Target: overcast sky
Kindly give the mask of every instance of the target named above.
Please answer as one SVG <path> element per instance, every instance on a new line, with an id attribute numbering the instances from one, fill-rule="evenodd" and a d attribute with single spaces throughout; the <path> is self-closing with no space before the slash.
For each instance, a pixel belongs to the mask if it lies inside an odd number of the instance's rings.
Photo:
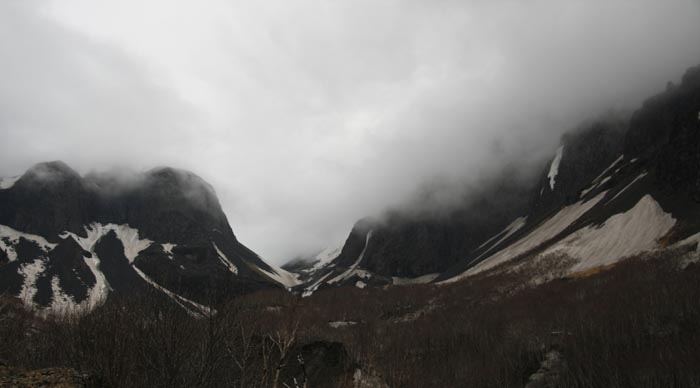
<path id="1" fill-rule="evenodd" d="M 634 109 L 643 98 L 663 89 L 668 80 L 677 81 L 687 67 L 700 63 L 700 0 L 506 0 L 187 1 L 167 0 L 71 1 L 8 0 L 0 2 L 0 176 L 17 175 L 36 162 L 61 159 L 83 173 L 121 165 L 141 170 L 164 164 L 191 170 L 213 183 L 238 239 L 274 263 L 281 263 L 299 253 L 314 251 L 343 240 L 356 220 L 408 199 L 423 182 L 436 179 L 470 182 L 524 155 L 531 159 L 552 154 L 561 133 L 580 121 L 611 109 Z"/>

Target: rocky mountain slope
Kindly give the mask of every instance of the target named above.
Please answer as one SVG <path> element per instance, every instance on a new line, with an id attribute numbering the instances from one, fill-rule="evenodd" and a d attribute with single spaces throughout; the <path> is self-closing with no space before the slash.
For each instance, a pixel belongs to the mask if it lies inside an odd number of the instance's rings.
<path id="1" fill-rule="evenodd" d="M 363 220 L 356 224 L 343 247 L 289 267 L 299 273 L 306 282 L 296 288 L 308 295 L 319 289 L 342 285 L 357 286 L 456 281 L 478 274 L 519 273 L 536 282 L 593 271 L 613 265 L 624 258 L 656 250 L 696 244 L 700 241 L 700 121 L 700 66 L 687 71 L 681 83 L 650 99 L 627 120 L 609 117 L 585 124 L 564 136 L 534 185 L 495 185 L 484 190 L 476 200 L 439 220 L 407 219 L 395 216 L 381 222 Z"/>
<path id="2" fill-rule="evenodd" d="M 79 307 L 91 308 L 113 294 L 126 294 L 149 288 L 154 289 L 194 314 L 207 314 L 207 302 L 225 294 L 239 294 L 270 287 L 289 287 L 295 284 L 295 277 L 283 270 L 270 266 L 237 240 L 220 206 L 213 188 L 199 177 L 189 172 L 168 168 L 158 168 L 142 174 L 130 173 L 94 173 L 83 177 L 61 161 L 37 164 L 19 177 L 1 180 L 0 189 L 0 292 L 17 296 L 27 304 L 41 309 L 58 310 Z"/>

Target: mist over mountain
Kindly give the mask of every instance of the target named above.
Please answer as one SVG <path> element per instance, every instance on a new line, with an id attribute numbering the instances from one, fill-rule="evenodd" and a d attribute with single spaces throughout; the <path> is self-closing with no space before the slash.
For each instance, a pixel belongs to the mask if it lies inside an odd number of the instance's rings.
<path id="1" fill-rule="evenodd" d="M 696 0 L 536 0 L 532 1 L 366 0 L 315 2 L 304 0 L 238 1 L 28 0 L 0 3 L 0 387 L 89 388 L 294 388 L 595 387 L 644 388 L 700 386 L 700 107 L 700 3 Z"/>
<path id="2" fill-rule="evenodd" d="M 209 305 L 220 299 L 265 289 L 289 287 L 296 284 L 294 277 L 282 270 L 272 267 L 252 251 L 238 241 L 222 210 L 213 187 L 193 173 L 167 167 L 155 168 L 142 173 L 114 171 L 103 174 L 91 173 L 83 177 L 65 163 L 57 161 L 37 164 L 16 179 L 3 179 L 0 191 L 0 292 L 17 297 L 29 308 L 56 313 L 78 309 L 89 311 L 118 296 L 129 296 L 154 290 L 163 298 L 177 304 L 193 315 L 210 314 Z"/>
<path id="3" fill-rule="evenodd" d="M 694 42 L 700 34 L 700 8 L 694 0 L 565 2 L 559 1 L 383 2 L 363 1 L 326 4 L 313 11 L 303 2 L 277 1 L 264 5 L 215 1 L 202 6 L 183 1 L 124 1 L 101 4 L 80 0 L 65 2 L 9 2 L 1 5 L 0 74 L 4 86 L 0 92 L 0 176 L 16 176 L 41 160 L 63 160 L 81 174 L 123 166 L 139 172 L 160 165 L 192 170 L 216 187 L 225 213 L 236 225 L 237 234 L 276 264 L 302 253 L 310 253 L 344 238 L 355 220 L 410 201 L 426 184 L 455 185 L 453 197 L 462 197 L 462 188 L 473 188 L 508 165 L 535 165 L 555 151 L 562 133 L 610 109 L 631 110 L 670 81 L 677 83 L 684 69 L 700 60 L 700 50 Z"/>

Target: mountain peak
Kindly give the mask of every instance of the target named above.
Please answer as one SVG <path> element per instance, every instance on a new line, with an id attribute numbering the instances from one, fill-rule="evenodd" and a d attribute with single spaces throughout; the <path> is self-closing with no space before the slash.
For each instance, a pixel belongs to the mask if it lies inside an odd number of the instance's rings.
<path id="1" fill-rule="evenodd" d="M 64 162 L 62 161 L 51 161 L 49 162 L 44 162 L 36 164 L 27 170 L 23 176 L 31 179 L 49 183 L 53 182 L 71 180 L 80 180 L 81 176 Z"/>

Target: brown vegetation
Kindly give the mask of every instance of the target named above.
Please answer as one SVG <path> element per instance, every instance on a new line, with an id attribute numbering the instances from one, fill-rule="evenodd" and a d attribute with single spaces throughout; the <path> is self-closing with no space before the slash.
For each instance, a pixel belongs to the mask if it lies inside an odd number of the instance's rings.
<path id="1" fill-rule="evenodd" d="M 323 291 L 303 299 L 281 291 L 265 291 L 216 306 L 217 315 L 195 320 L 175 305 L 149 295 L 111 301 L 92 313 L 73 315 L 63 319 L 37 319 L 11 303 L 3 303 L 0 356 L 10 364 L 28 368 L 71 367 L 81 375 L 95 376 L 95 385 L 111 387 L 353 387 L 356 370 L 391 387 L 521 387 L 526 386 L 599 387 L 700 387 L 700 270 L 698 264 L 677 265 L 683 252 L 647 260 L 631 259 L 608 270 L 585 277 L 556 280 L 537 287 L 518 287 L 524 281 L 515 277 L 477 277 L 449 286 L 418 285 L 380 289 L 337 288 Z"/>

